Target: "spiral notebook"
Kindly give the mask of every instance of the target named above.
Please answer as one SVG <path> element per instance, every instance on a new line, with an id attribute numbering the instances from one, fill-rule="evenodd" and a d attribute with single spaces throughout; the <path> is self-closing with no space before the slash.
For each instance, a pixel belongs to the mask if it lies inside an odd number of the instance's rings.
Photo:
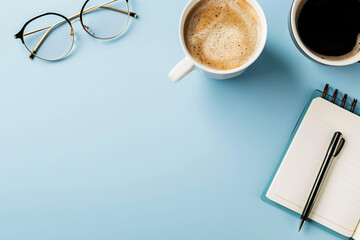
<path id="1" fill-rule="evenodd" d="M 347 237 L 360 240 L 360 229 L 359 225 L 360 219 L 360 118 L 357 113 L 357 100 L 350 100 L 346 94 L 342 99 L 338 99 L 339 91 L 335 90 L 333 96 L 328 95 L 330 85 L 326 85 L 324 92 L 316 90 L 301 116 L 292 134 L 286 151 L 281 164 L 265 196 L 272 201 L 299 214 L 301 214 L 316 178 L 334 132 L 339 131 L 343 133 L 346 143 L 341 154 L 333 164 L 310 216 L 312 220 L 338 233 Z"/>

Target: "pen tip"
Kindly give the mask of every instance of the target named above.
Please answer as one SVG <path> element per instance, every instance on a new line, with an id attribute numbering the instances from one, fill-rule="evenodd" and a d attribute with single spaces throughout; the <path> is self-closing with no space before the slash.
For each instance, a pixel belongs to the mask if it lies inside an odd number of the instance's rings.
<path id="1" fill-rule="evenodd" d="M 299 228 L 299 232 L 300 232 L 306 221 L 304 220 L 302 220 L 302 221 Z"/>

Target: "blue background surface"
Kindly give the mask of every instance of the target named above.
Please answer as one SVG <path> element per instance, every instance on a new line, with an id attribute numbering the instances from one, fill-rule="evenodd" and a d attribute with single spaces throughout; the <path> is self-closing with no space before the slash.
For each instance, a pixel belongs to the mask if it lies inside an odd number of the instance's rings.
<path id="1" fill-rule="evenodd" d="M 83 0 L 62 1 L 58 0 L 2 1 L 0 29 L 0 111 L 0 240 L 128 239 L 161 240 L 205 239 L 209 240 L 264 239 L 337 239 L 342 237 L 311 224 L 298 234 L 299 217 L 277 208 L 265 202 L 262 196 L 279 161 L 291 132 L 304 106 L 315 88 L 322 88 L 327 82 L 352 96 L 360 97 L 360 65 L 338 68 L 319 65 L 305 58 L 294 46 L 288 33 L 287 22 L 291 0 L 259 0 L 267 16 L 269 31 L 267 46 L 258 61 L 243 75 L 235 79 L 223 81 L 209 79 L 195 71 L 178 84 L 173 84 L 167 77 L 168 71 L 184 56 L 178 38 L 178 21 L 187 0 L 166 1 L 131 0 L 131 7 L 141 18 L 133 21 L 125 36 L 112 42 L 99 41 L 89 37 L 77 22 L 74 26 L 77 33 L 77 48 L 65 61 L 50 63 L 39 60 L 29 61 L 24 46 L 12 37 L 28 19 L 40 13 L 54 11 L 69 16 L 80 11 Z"/>

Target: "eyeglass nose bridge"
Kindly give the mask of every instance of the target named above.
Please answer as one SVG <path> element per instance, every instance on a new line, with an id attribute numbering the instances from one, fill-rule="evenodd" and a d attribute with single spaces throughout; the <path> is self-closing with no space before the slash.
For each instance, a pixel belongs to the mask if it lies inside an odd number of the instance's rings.
<path id="1" fill-rule="evenodd" d="M 76 19 L 76 20 L 71 21 L 72 29 L 71 27 L 70 34 L 72 36 L 74 36 L 74 33 L 73 24 L 77 22 L 81 22 L 81 20 L 80 19 Z M 88 31 L 89 29 L 89 27 L 85 25 L 82 26 Z"/>

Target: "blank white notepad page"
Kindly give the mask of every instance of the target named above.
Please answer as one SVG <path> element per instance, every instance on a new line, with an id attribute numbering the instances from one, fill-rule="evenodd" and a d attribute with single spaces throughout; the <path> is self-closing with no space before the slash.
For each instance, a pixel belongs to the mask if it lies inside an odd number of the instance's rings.
<path id="1" fill-rule="evenodd" d="M 341 131 L 346 142 L 341 154 L 335 160 L 323 186 L 320 194 L 310 216 L 311 219 L 341 234 L 349 237 L 352 236 L 360 219 L 360 118 L 356 115 L 322 98 L 316 98 L 312 102 L 288 150 L 267 194 L 268 198 L 300 214 L 302 213 L 304 207 L 323 161 L 334 133 L 337 131 Z"/>

